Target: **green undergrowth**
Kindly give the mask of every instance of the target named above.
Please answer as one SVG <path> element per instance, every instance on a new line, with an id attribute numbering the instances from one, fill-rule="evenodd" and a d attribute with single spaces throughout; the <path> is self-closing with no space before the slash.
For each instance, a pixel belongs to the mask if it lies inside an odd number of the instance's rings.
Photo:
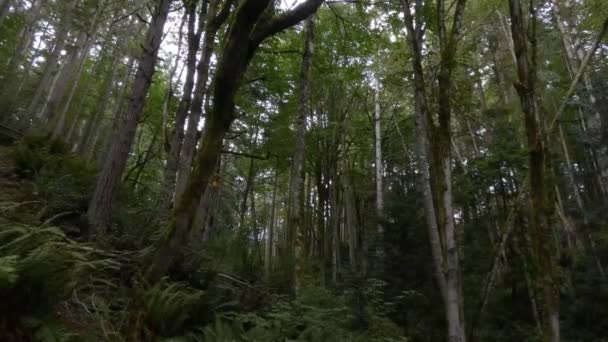
<path id="1" fill-rule="evenodd" d="M 206 248 L 200 243 L 189 246 L 182 267 L 156 283 L 150 284 L 143 278 L 151 237 L 145 237 L 158 227 L 141 224 L 149 218 L 149 212 L 140 209 L 148 203 L 133 192 L 123 191 L 117 218 L 118 225 L 102 246 L 84 239 L 82 218 L 95 181 L 95 167 L 71 153 L 66 144 L 38 136 L 28 136 L 10 147 L 0 147 L 0 336 L 7 341 L 403 341 L 402 330 L 388 318 L 390 304 L 384 301 L 383 284 L 380 280 L 354 281 L 332 290 L 317 286 L 314 274 L 295 299 L 279 292 L 279 287 L 250 275 L 256 272 L 244 272 L 241 258 L 225 259 L 222 250 L 212 243 Z M 262 265 L 249 262 L 246 266 L 260 270 Z"/>

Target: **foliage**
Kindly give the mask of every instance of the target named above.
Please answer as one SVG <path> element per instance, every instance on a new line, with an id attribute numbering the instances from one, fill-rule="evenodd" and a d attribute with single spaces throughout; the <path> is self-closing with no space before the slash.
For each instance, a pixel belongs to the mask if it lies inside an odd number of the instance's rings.
<path id="1" fill-rule="evenodd" d="M 23 179 L 21 194 L 23 198 L 35 199 L 40 201 L 39 210 L 37 217 L 43 220 L 59 215 L 64 215 L 68 214 L 76 217 L 85 211 L 87 203 L 93 189 L 95 170 L 93 166 L 76 155 L 71 153 L 68 145 L 60 140 L 52 139 L 38 135 L 27 135 L 9 148 L 6 154 L 12 164 L 14 172 L 19 178 Z"/>
<path id="2" fill-rule="evenodd" d="M 95 249 L 71 240 L 57 227 L 21 225 L 12 223 L 3 223 L 0 227 L 0 280 L 0 301 L 0 333 L 5 336 L 18 336 L 21 330 L 28 333 L 37 340 L 44 341 L 67 340 L 67 329 L 54 317 L 61 303 L 65 302 L 76 289 L 93 288 L 98 281 L 104 282 L 102 276 L 117 269 L 119 265 L 111 258 L 100 255 Z M 55 334 L 63 335 L 56 339 Z"/>
<path id="3" fill-rule="evenodd" d="M 72 0 L 10 0 L 0 11 L 0 124 L 26 133 L 20 141 L 0 148 L 0 339 L 20 341 L 400 341 L 445 341 L 444 303 L 436 281 L 420 179 L 416 87 L 402 6 L 397 2 L 327 1 L 314 16 L 315 34 L 306 128 L 301 227 L 295 240 L 303 258 L 301 265 L 291 259 L 291 183 L 302 57 L 303 24 L 267 38 L 252 57 L 234 100 L 236 117 L 223 140 L 220 165 L 198 165 L 214 171 L 209 193 L 196 210 L 203 217 L 182 245 L 173 246 L 177 264 L 151 284 L 146 277 L 149 260 L 172 214 L 157 206 L 176 125 L 175 115 L 184 92 L 186 23 L 180 28 L 184 5 L 174 0 L 149 92 L 140 98 L 132 98 L 133 78 L 140 60 L 148 51 L 142 49 L 154 3 L 149 1 L 74 1 L 76 8 L 68 12 Z M 530 157 L 516 85 L 516 73 L 507 0 L 468 0 L 450 87 L 449 149 L 454 212 L 467 334 L 479 341 L 538 341 L 543 307 L 531 229 L 527 176 Z M 536 1 L 537 8 L 537 100 L 539 125 L 547 129 L 561 104 L 565 109 L 554 130 L 544 131 L 547 156 L 545 182 L 550 248 L 559 277 L 563 341 L 598 341 L 608 336 L 606 263 L 608 252 L 606 169 L 599 160 L 606 155 L 608 118 L 607 46 L 605 36 L 571 97 L 565 97 L 577 68 L 604 23 L 608 4 L 605 0 Z M 142 101 L 143 110 L 134 131 L 124 173 L 113 175 L 120 186 L 111 210 L 111 226 L 98 240 L 90 241 L 86 216 L 98 171 L 109 156 L 108 147 L 130 115 L 131 101 Z M 442 52 L 438 1 L 425 0 L 414 19 L 424 27 L 421 58 L 431 122 L 437 121 Z M 71 48 L 78 48 L 82 71 L 70 78 L 57 107 L 66 106 L 65 128 L 56 135 L 57 112 L 41 122 L 41 114 L 57 84 Z M 211 88 L 235 18 L 234 5 L 218 35 L 207 82 Z M 382 164 L 375 165 L 375 105 L 380 110 Z M 382 165 L 384 209 L 378 216 L 375 170 Z M 206 127 L 214 97 L 208 87 L 201 126 Z M 82 32 L 91 40 L 79 47 L 75 43 Z M 97 27 L 90 22 L 96 8 L 101 9 Z M 279 14 L 286 10 L 277 3 L 267 14 Z M 213 2 L 195 1 L 197 13 L 210 13 L 199 6 Z M 55 46 L 67 45 L 51 64 Z M 290 286 L 294 273 L 300 282 L 297 291 Z M 454 4 L 446 6 L 448 21 L 454 12 Z M 431 171 L 431 186 L 442 189 Z M 31 103 L 38 94 L 41 102 L 36 109 Z M 181 54 L 174 51 L 181 36 Z M 196 23 L 214 22 L 198 17 Z M 13 140 L 0 137 L 0 145 Z M 35 16 L 34 4 L 42 5 Z"/>

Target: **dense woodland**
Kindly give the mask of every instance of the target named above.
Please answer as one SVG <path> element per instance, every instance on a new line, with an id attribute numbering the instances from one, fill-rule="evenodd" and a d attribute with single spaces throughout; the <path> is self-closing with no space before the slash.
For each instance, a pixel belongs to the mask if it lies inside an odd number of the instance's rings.
<path id="1" fill-rule="evenodd" d="M 0 341 L 608 341 L 608 2 L 603 0 L 309 0 L 280 2 L 272 0 L 0 0 Z"/>

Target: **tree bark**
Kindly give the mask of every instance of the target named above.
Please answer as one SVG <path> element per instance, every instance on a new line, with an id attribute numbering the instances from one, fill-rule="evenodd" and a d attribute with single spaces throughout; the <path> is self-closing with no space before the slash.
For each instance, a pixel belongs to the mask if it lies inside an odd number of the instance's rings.
<path id="1" fill-rule="evenodd" d="M 112 203 L 119 186 L 122 174 L 125 168 L 138 123 L 153 76 L 165 24 L 169 10 L 171 0 L 158 0 L 153 15 L 143 46 L 143 56 L 139 64 L 131 92 L 127 109 L 127 114 L 117 135 L 117 139 L 113 140 L 102 170 L 98 179 L 96 187 L 87 212 L 88 218 L 95 234 L 102 235 L 109 226 Z"/>

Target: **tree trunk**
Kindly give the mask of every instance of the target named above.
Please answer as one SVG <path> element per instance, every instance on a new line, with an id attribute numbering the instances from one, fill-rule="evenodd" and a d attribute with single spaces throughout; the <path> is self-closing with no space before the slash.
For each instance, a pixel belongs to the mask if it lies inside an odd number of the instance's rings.
<path id="1" fill-rule="evenodd" d="M 590 112 L 586 115 L 583 121 L 583 127 L 589 138 L 591 150 L 600 179 L 600 186 L 604 199 L 608 198 L 608 151 L 603 140 L 602 133 L 603 123 L 597 105 L 597 101 L 593 93 L 593 88 L 588 73 L 580 69 L 587 66 L 581 63 L 585 60 L 584 52 L 581 47 L 577 47 L 573 41 L 568 27 L 565 23 L 565 18 L 561 17 L 561 12 L 570 5 L 569 1 L 565 1 L 553 0 L 553 11 L 559 32 L 560 32 L 568 64 L 571 79 L 574 80 L 579 71 L 583 72 L 580 76 L 583 80 L 584 89 L 588 99 Z M 600 41 L 602 37 L 606 32 L 605 27 L 600 33 L 596 41 Z M 592 51 L 596 49 L 598 45 L 593 45 Z"/>
<path id="2" fill-rule="evenodd" d="M 273 185 L 273 188 L 271 200 L 271 210 L 270 219 L 268 224 L 268 228 L 266 233 L 265 264 L 265 277 L 267 281 L 269 280 L 272 270 L 273 265 L 272 260 L 272 256 L 274 232 L 274 228 L 276 212 L 276 198 L 278 183 L 278 174 L 275 166 Z"/>
<path id="3" fill-rule="evenodd" d="M 425 211 L 436 275 L 444 301 L 447 327 L 447 339 L 451 342 L 462 342 L 466 340 L 464 317 L 464 307 L 461 288 L 459 260 L 453 204 L 451 172 L 451 78 L 455 63 L 455 57 L 466 0 L 458 0 L 455 5 L 454 16 L 450 33 L 446 27 L 446 11 L 442 0 L 437 1 L 438 34 L 440 49 L 440 61 L 438 77 L 438 127 L 434 124 L 426 99 L 425 79 L 422 64 L 422 40 L 424 39 L 423 20 L 420 14 L 416 15 L 415 23 L 412 15 L 409 1 L 402 0 L 402 4 L 410 49 L 412 50 L 412 64 L 414 72 L 416 143 L 420 173 L 419 181 L 424 199 Z M 416 14 L 422 10 L 422 1 L 416 0 Z"/>
<path id="4" fill-rule="evenodd" d="M 102 53 L 98 57 L 93 67 L 91 72 L 91 76 L 88 80 L 82 95 L 81 94 L 80 100 L 77 106 L 77 111 L 75 114 L 67 133 L 65 140 L 73 145 L 77 144 L 78 138 L 78 134 L 75 134 L 76 132 L 81 130 L 82 120 L 83 122 L 84 108 L 85 102 L 87 99 L 93 85 L 94 77 L 98 76 L 104 57 Z M 118 67 L 118 63 L 113 63 L 113 70 L 109 73 L 114 77 L 115 71 Z M 109 42 L 109 39 L 104 42 L 102 49 L 103 51 Z"/>
<path id="5" fill-rule="evenodd" d="M 187 8 L 188 16 L 188 32 L 187 36 L 188 46 L 188 50 L 186 62 L 186 76 L 183 88 L 183 94 L 176 113 L 174 132 L 163 175 L 163 181 L 159 198 L 159 206 L 162 210 L 166 211 L 170 208 L 175 188 L 179 157 L 184 137 L 184 126 L 188 112 L 190 108 L 192 100 L 192 93 L 194 85 L 194 80 L 196 68 L 196 58 L 199 50 L 202 31 L 206 19 L 207 5 L 203 2 L 199 20 L 198 31 L 195 26 L 196 22 L 196 2 L 192 2 Z M 211 8 L 218 1 L 212 0 Z M 213 8 L 209 15 L 213 15 Z"/>
<path id="6" fill-rule="evenodd" d="M 100 101 L 109 101 L 111 95 L 114 95 L 112 113 L 110 117 L 111 121 L 108 123 L 104 123 L 106 109 L 109 102 L 101 102 L 101 106 L 90 120 L 94 120 L 92 128 L 87 125 L 87 129 L 92 129 L 96 127 L 102 127 L 102 129 L 94 130 L 90 136 L 83 136 L 83 141 L 87 141 L 88 145 L 82 145 L 83 150 L 82 154 L 90 160 L 95 160 L 97 165 L 103 166 L 105 160 L 111 137 L 115 135 L 123 115 L 124 108 L 124 103 L 127 98 L 129 86 L 131 84 L 132 72 L 134 67 L 135 59 L 129 58 L 126 68 L 121 87 L 117 92 L 113 85 L 107 84 L 106 93 Z M 115 83 L 111 77 L 111 84 Z"/>
<path id="7" fill-rule="evenodd" d="M 89 53 L 90 44 L 92 43 L 90 36 L 88 40 L 80 54 L 79 60 L 77 64 L 77 68 L 74 72 L 70 77 L 70 81 L 72 84 L 69 91 L 68 96 L 64 103 L 60 112 L 56 123 L 53 132 L 53 137 L 58 138 L 64 135 L 65 125 L 67 118 L 67 114 L 78 86 L 84 66 L 84 65 Z"/>
<path id="8" fill-rule="evenodd" d="M 127 108 L 127 114 L 116 138 L 112 143 L 102 170 L 99 177 L 87 214 L 94 232 L 103 235 L 104 231 L 109 227 L 112 204 L 122 176 L 131 148 L 138 123 L 152 79 L 165 24 L 169 10 L 171 0 L 158 0 L 143 46 L 143 56 L 138 67 Z"/>
<path id="9" fill-rule="evenodd" d="M 79 35 L 77 40 L 74 45 L 69 45 L 67 48 L 67 58 L 54 86 L 50 96 L 42 106 L 42 113 L 39 115 L 40 123 L 45 126 L 46 130 L 50 130 L 54 123 L 62 121 L 56 116 L 63 99 L 65 90 L 71 79 L 73 79 L 78 67 L 79 50 L 85 43 L 87 37 L 86 32 L 81 32 Z"/>
<path id="10" fill-rule="evenodd" d="M 43 97 L 45 97 L 51 86 L 58 66 L 58 62 L 62 52 L 67 43 L 68 30 L 71 25 L 72 15 L 78 0 L 70 0 L 66 11 L 66 15 L 61 22 L 56 35 L 54 46 L 45 64 L 42 76 L 34 93 L 27 109 L 27 113 L 32 117 L 37 114 L 42 115 L 42 112 L 37 111 L 39 104 Z"/>
<path id="11" fill-rule="evenodd" d="M 227 17 L 231 2 L 227 1 L 221 11 L 217 13 L 219 2 L 218 0 L 210 0 L 204 37 L 201 52 L 201 57 L 196 67 L 197 80 L 194 89 L 194 95 L 189 107 L 185 107 L 184 110 L 189 110 L 188 121 L 185 136 L 183 137 L 179 152 L 179 160 L 175 159 L 176 165 L 171 165 L 172 168 L 176 167 L 177 179 L 173 181 L 175 190 L 174 203 L 184 194 L 188 179 L 191 173 L 193 159 L 196 147 L 199 122 L 203 112 L 203 101 L 207 92 L 207 86 L 211 57 L 214 52 L 216 35 L 219 29 Z M 175 175 L 167 175 L 167 177 L 175 177 Z"/>
<path id="12" fill-rule="evenodd" d="M 295 140 L 295 148 L 291 170 L 290 178 L 288 214 L 288 221 L 287 225 L 288 233 L 288 249 L 294 266 L 290 281 L 290 286 L 295 296 L 299 293 L 300 283 L 298 276 L 301 272 L 301 268 L 305 258 L 303 254 L 303 248 L 305 232 L 303 222 L 304 182 L 303 175 L 306 150 L 305 137 L 306 139 L 306 119 L 310 111 L 308 104 L 310 97 L 310 78 L 314 46 L 314 21 L 312 16 L 306 20 L 304 36 L 305 34 L 304 50 L 300 73 L 298 110 L 295 122 L 296 135 Z"/>
<path id="13" fill-rule="evenodd" d="M 356 216 L 356 212 L 355 193 L 349 168 L 346 162 L 343 168 L 344 172 L 342 176 L 343 180 L 345 213 L 345 226 L 348 237 L 349 255 L 349 263 L 352 271 L 357 271 L 359 266 L 358 257 L 359 250 L 358 237 L 358 226 Z"/>
<path id="14" fill-rule="evenodd" d="M 255 162 L 254 158 L 250 158 L 250 163 L 247 177 L 245 181 L 245 188 L 242 193 L 242 197 L 241 202 L 239 213 L 239 221 L 238 230 L 236 235 L 242 249 L 243 262 L 247 262 L 248 249 L 250 232 L 245 222 L 246 215 L 248 210 L 247 202 L 250 194 L 253 190 L 254 181 L 256 172 L 255 171 Z"/>
<path id="15" fill-rule="evenodd" d="M 3 75 L 2 85 L 0 86 L 2 97 L 9 96 L 9 95 L 16 96 L 13 86 L 15 86 L 17 82 L 13 78 L 18 76 L 19 65 L 22 65 L 27 55 L 27 51 L 31 46 L 34 40 L 34 36 L 37 30 L 37 23 L 40 17 L 42 0 L 38 0 L 33 2 L 32 6 L 29 11 L 25 19 L 24 27 L 21 32 L 20 37 L 14 52 L 7 62 L 7 75 Z M 7 4 L 9 0 L 2 0 Z M 4 6 L 0 3 L 0 9 Z M 9 111 L 5 111 L 7 114 Z"/>
<path id="16" fill-rule="evenodd" d="M 529 155 L 530 199 L 530 211 L 532 234 L 535 255 L 537 260 L 538 279 L 542 285 L 544 308 L 543 312 L 544 336 L 544 341 L 560 341 L 559 312 L 559 288 L 555 274 L 550 247 L 550 231 L 547 220 L 545 201 L 545 153 L 544 138 L 541 125 L 537 121 L 541 113 L 537 110 L 535 94 L 536 43 L 535 39 L 536 27 L 534 8 L 530 5 L 530 21 L 527 26 L 530 31 L 526 31 L 524 21 L 524 14 L 519 0 L 509 0 L 509 6 L 511 17 L 511 29 L 516 57 L 519 82 L 516 87 L 524 115 Z M 529 43 L 531 52 L 527 52 Z"/>
<path id="17" fill-rule="evenodd" d="M 375 143 L 375 172 L 376 200 L 375 207 L 376 211 L 377 229 L 377 235 L 374 242 L 375 248 L 375 265 L 377 270 L 381 270 L 383 263 L 385 254 L 382 247 L 383 243 L 384 230 L 383 226 L 384 220 L 384 203 L 383 176 L 382 141 L 381 113 L 380 98 L 380 81 L 377 74 L 374 83 L 374 121 Z"/>

